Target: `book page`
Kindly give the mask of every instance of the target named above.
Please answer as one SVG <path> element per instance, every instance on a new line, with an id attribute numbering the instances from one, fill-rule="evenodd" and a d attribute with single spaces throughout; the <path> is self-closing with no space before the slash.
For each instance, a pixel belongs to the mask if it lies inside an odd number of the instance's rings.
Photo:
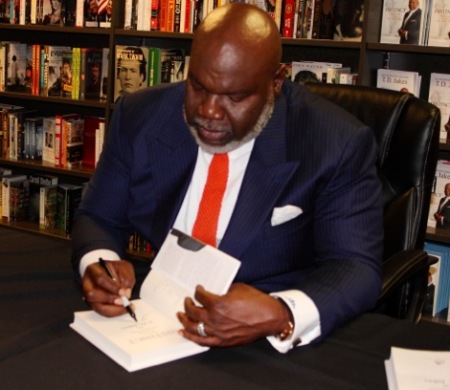
<path id="1" fill-rule="evenodd" d="M 206 290 L 216 294 L 223 294 L 227 291 L 239 268 L 240 262 L 227 254 L 211 246 L 202 244 L 192 238 L 172 229 L 152 265 L 152 269 L 142 285 L 140 296 L 146 302 L 164 313 L 169 317 L 173 317 L 177 311 L 183 310 L 183 302 L 186 297 L 193 297 L 197 285 L 202 285 Z M 179 237 L 190 245 L 194 245 L 194 250 L 182 246 L 179 241 Z"/>

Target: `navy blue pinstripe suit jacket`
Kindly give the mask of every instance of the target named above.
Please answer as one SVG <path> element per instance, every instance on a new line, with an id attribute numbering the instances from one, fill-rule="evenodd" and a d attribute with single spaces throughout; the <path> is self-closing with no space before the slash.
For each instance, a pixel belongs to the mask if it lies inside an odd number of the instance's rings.
<path id="1" fill-rule="evenodd" d="M 242 264 L 237 279 L 268 292 L 294 288 L 302 290 L 311 297 L 319 309 L 323 337 L 336 326 L 372 306 L 380 291 L 382 245 L 382 221 L 381 190 L 375 169 L 376 147 L 372 132 L 344 111 L 298 85 L 285 81 L 282 96 L 277 98 L 274 112 L 266 127 L 256 140 L 233 215 L 220 245 L 220 249 L 241 260 Z M 198 148 L 183 120 L 184 82 L 141 91 L 122 98 L 115 111 L 101 159 L 79 209 L 73 232 L 73 261 L 75 266 L 83 254 L 92 249 L 107 248 L 122 254 L 127 245 L 129 232 L 135 229 L 159 248 L 173 224 L 189 184 L 194 167 Z M 286 205 L 294 205 L 304 210 L 301 215 L 283 224 L 271 226 L 273 208 Z"/>

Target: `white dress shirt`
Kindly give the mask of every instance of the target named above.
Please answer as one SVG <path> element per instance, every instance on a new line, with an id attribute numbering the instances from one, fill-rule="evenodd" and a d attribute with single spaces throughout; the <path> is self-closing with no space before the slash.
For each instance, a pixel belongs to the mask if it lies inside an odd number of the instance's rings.
<path id="1" fill-rule="evenodd" d="M 284 353 L 294 347 L 294 342 L 300 339 L 302 341 L 298 345 L 307 345 L 321 334 L 319 312 L 313 301 L 305 294 L 298 290 L 288 290 L 270 294 L 283 300 L 290 309 L 293 315 L 295 325 L 293 334 L 289 339 L 282 341 L 275 336 L 267 337 L 268 341 L 280 352 Z M 254 144 L 254 139 L 228 154 L 229 158 L 229 176 L 220 213 L 217 232 L 217 243 L 219 244 L 224 235 L 233 211 Z M 175 228 L 191 236 L 191 234 L 206 181 L 209 165 L 213 156 L 199 148 L 196 164 L 191 182 L 178 215 L 174 224 Z M 87 266 L 97 261 L 100 256 L 112 260 L 118 260 L 119 256 L 112 251 L 96 250 L 84 255 L 80 263 L 80 272 L 82 276 Z"/>

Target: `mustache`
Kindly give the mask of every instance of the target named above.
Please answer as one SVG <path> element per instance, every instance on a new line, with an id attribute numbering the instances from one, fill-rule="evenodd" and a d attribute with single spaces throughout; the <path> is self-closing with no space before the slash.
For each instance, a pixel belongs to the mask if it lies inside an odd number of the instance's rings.
<path id="1" fill-rule="evenodd" d="M 201 127 L 209 130 L 216 131 L 231 131 L 231 127 L 229 125 L 219 124 L 211 120 L 206 120 L 201 118 L 195 117 L 192 121 L 191 125 L 195 126 L 196 127 Z"/>

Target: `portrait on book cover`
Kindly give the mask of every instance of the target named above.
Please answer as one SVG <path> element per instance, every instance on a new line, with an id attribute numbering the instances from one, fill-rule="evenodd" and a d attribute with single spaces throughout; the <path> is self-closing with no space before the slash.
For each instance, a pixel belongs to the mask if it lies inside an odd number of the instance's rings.
<path id="1" fill-rule="evenodd" d="M 116 75 L 114 93 L 114 98 L 115 102 L 121 96 L 134 92 L 147 86 L 147 73 L 148 53 L 148 49 L 144 47 L 132 46 L 125 47 L 121 46 L 116 46 L 116 59 L 115 63 L 116 69 Z"/>
<path id="2" fill-rule="evenodd" d="M 48 25 L 63 25 L 64 23 L 62 11 L 62 0 L 44 0 L 43 5 L 43 14 L 44 16 L 43 20 L 43 24 Z"/>

